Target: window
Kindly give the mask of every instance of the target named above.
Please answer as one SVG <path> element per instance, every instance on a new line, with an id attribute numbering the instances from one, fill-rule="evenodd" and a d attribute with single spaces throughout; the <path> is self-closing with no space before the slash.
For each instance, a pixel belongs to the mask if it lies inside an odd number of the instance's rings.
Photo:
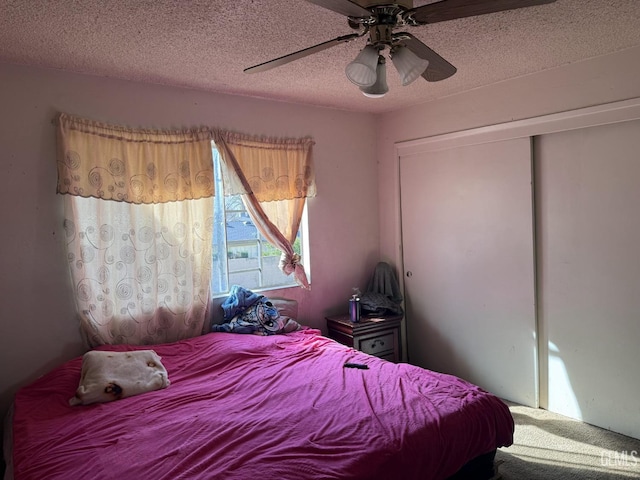
<path id="1" fill-rule="evenodd" d="M 221 170 L 221 158 L 214 145 L 213 150 L 215 191 L 214 208 L 212 290 L 213 295 L 227 293 L 232 285 L 237 284 L 252 290 L 270 289 L 296 286 L 295 280 L 281 272 L 278 266 L 281 252 L 269 244 L 259 232 L 246 211 L 239 195 L 225 196 Z M 307 250 L 303 244 L 307 223 L 306 215 L 303 215 L 301 227 L 293 246 L 296 253 L 300 255 L 309 275 L 309 263 L 305 255 Z"/>

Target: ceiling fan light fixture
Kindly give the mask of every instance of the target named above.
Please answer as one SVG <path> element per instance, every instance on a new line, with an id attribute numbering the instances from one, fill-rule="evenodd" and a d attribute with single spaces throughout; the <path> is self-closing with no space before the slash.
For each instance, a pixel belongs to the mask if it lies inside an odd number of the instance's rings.
<path id="1" fill-rule="evenodd" d="M 386 61 L 383 55 L 378 55 L 378 61 L 376 71 L 376 82 L 372 86 L 366 87 L 360 87 L 360 89 L 365 96 L 372 98 L 381 98 L 389 91 L 386 79 Z"/>
<path id="2" fill-rule="evenodd" d="M 403 86 L 407 86 L 420 77 L 425 71 L 429 64 L 429 61 L 420 57 L 404 46 L 399 46 L 394 49 L 391 59 L 400 76 L 401 80 Z"/>
<path id="3" fill-rule="evenodd" d="M 422 75 L 427 82 L 437 82 L 450 78 L 458 69 L 409 32 L 393 32 L 397 28 L 406 26 L 413 27 L 463 18 L 553 3 L 557 0 L 429 0 L 428 4 L 413 7 L 413 0 L 397 0 L 393 2 L 378 0 L 307 0 L 310 2 L 347 17 L 348 25 L 357 32 L 341 36 L 244 69 L 245 73 L 255 73 L 268 70 L 362 37 L 368 34 L 367 45 L 359 53 L 355 60 L 347 65 L 345 71 L 347 78 L 358 87 L 366 95 L 382 95 L 381 90 L 387 90 L 385 77 L 376 73 L 380 66 L 378 60 L 379 52 L 390 47 L 390 56 L 400 76 L 402 85 L 406 87 Z M 375 83 L 384 81 L 384 87 Z"/>
<path id="4" fill-rule="evenodd" d="M 369 87 L 375 84 L 377 79 L 377 75 L 376 73 L 378 62 L 378 50 L 371 45 L 366 45 L 360 52 L 354 61 L 348 64 L 345 70 L 346 76 L 351 82 L 360 87 Z"/>

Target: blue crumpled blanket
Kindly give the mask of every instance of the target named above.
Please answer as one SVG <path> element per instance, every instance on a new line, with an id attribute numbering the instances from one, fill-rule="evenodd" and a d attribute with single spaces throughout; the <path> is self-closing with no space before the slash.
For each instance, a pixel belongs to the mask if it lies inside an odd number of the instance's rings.
<path id="1" fill-rule="evenodd" d="M 277 309 L 269 299 L 262 295 L 257 294 L 241 286 L 233 285 L 228 297 L 221 305 L 224 312 L 225 323 L 212 325 L 212 332 L 221 332 L 247 334 L 270 335 L 286 333 L 302 328 L 294 319 L 280 315 Z"/>
<path id="2" fill-rule="evenodd" d="M 258 301 L 265 298 L 264 296 L 255 293 L 239 285 L 232 285 L 228 298 L 220 305 L 224 312 L 224 320 L 229 321 L 237 315 L 243 312 L 247 308 L 251 306 Z"/>

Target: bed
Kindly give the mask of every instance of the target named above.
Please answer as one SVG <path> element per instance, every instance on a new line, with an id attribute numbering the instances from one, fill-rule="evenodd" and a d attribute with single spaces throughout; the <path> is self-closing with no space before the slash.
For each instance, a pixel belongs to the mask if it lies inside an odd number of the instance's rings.
<path id="1" fill-rule="evenodd" d="M 500 399 L 460 379 L 407 364 L 396 364 L 356 351 L 321 335 L 319 330 L 305 329 L 286 334 L 266 336 L 216 332 L 169 344 L 153 345 L 169 375 L 169 387 L 105 403 L 70 406 L 69 401 L 78 387 L 83 357 L 70 360 L 16 393 L 13 410 L 11 471 L 7 475 L 15 480 L 48 479 L 264 479 L 406 479 L 489 478 L 493 476 L 492 458 L 497 448 L 512 444 L 514 424 L 508 408 Z M 151 348 L 147 346 L 113 345 L 98 347 L 97 351 L 128 352 Z M 352 363 L 360 368 L 344 367 Z"/>

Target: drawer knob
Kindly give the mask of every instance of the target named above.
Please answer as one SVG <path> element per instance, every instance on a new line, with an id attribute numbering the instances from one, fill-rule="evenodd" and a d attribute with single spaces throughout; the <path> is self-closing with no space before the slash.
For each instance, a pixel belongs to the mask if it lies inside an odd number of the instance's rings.
<path id="1" fill-rule="evenodd" d="M 384 346 L 384 341 L 380 340 L 376 340 L 372 343 L 372 347 L 374 348 L 377 346 L 378 342 L 380 346 Z"/>

